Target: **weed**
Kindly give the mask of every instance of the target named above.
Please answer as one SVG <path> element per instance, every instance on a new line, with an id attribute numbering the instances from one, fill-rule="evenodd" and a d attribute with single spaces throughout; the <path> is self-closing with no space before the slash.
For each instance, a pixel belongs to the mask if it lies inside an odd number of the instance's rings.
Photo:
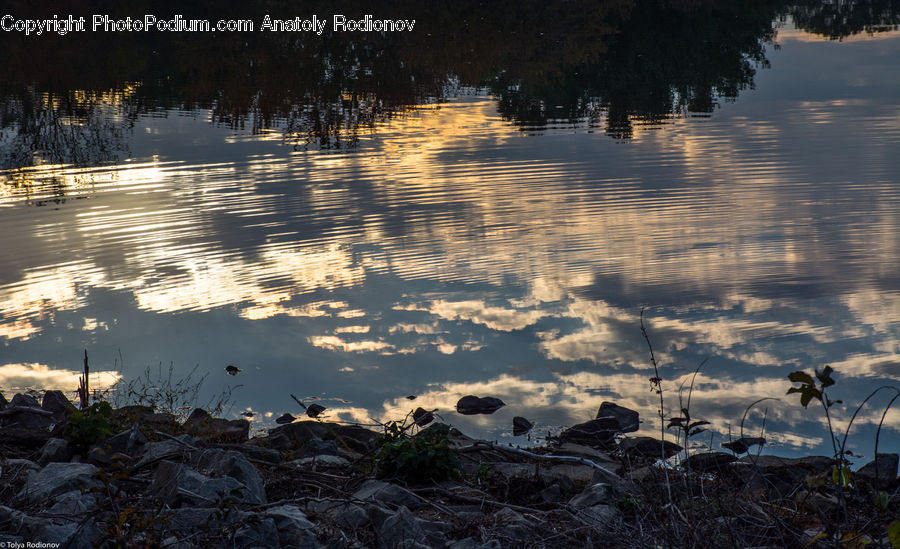
<path id="1" fill-rule="evenodd" d="M 449 425 L 437 424 L 413 437 L 406 436 L 404 425 L 395 421 L 385 425 L 385 433 L 379 437 L 380 447 L 375 457 L 376 475 L 380 478 L 396 478 L 412 483 L 447 480 L 458 475 L 459 458 L 449 439 Z"/>
<path id="2" fill-rule="evenodd" d="M 111 417 L 112 409 L 109 403 L 104 401 L 92 403 L 88 408 L 81 410 L 67 407 L 66 412 L 67 423 L 63 431 L 63 437 L 67 439 L 72 446 L 74 451 L 84 455 L 92 445 L 110 436 L 112 432 Z"/>

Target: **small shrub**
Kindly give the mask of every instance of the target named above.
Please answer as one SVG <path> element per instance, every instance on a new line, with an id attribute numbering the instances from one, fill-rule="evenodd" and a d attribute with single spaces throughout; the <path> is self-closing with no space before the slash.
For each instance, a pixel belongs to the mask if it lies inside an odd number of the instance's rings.
<path id="1" fill-rule="evenodd" d="M 385 426 L 385 434 L 380 437 L 380 448 L 375 457 L 376 474 L 378 478 L 396 478 L 412 483 L 419 483 L 444 480 L 458 475 L 459 458 L 448 437 L 450 427 L 439 424 L 421 432 L 413 439 L 405 435 L 403 427 L 397 422 L 391 422 Z"/>
<path id="2" fill-rule="evenodd" d="M 78 410 L 72 407 L 66 410 L 67 423 L 63 431 L 63 437 L 67 439 L 72 446 L 74 451 L 83 454 L 94 444 L 112 435 L 112 427 L 111 422 L 112 408 L 106 400 L 92 403 L 86 410 Z"/>

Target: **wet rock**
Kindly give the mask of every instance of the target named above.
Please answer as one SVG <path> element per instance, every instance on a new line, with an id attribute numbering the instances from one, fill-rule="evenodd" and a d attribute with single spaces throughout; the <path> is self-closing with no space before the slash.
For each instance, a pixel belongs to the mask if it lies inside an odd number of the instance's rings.
<path id="1" fill-rule="evenodd" d="M 44 466 L 52 462 L 67 462 L 72 458 L 72 453 L 67 440 L 58 438 L 49 438 L 41 450 L 41 454 L 37 462 L 39 465 Z"/>
<path id="2" fill-rule="evenodd" d="M 593 447 L 604 447 L 609 445 L 620 429 L 620 422 L 614 417 L 604 417 L 575 425 L 565 430 L 560 435 L 560 441 L 585 445 Z"/>
<path id="3" fill-rule="evenodd" d="M 33 396 L 22 394 L 15 394 L 13 398 L 9 404 L 10 407 L 19 407 L 40 408 L 40 404 L 38 402 Z"/>
<path id="4" fill-rule="evenodd" d="M 435 417 L 433 412 L 426 410 L 419 406 L 413 413 L 413 420 L 415 424 L 420 427 L 423 427 L 434 421 Z"/>
<path id="5" fill-rule="evenodd" d="M 278 531 L 274 520 L 270 518 L 263 518 L 253 517 L 253 520 L 248 520 L 246 524 L 235 532 L 233 542 L 227 545 L 236 549 L 279 549 L 280 545 L 278 539 Z"/>
<path id="6" fill-rule="evenodd" d="M 75 407 L 61 391 L 55 390 L 53 391 L 46 391 L 42 399 L 41 408 L 44 410 L 52 413 L 55 420 L 60 421 L 65 418 L 66 410 L 75 410 Z"/>
<path id="7" fill-rule="evenodd" d="M 212 417 L 209 413 L 202 409 L 196 407 L 185 422 L 183 427 L 191 434 L 206 442 L 245 442 L 248 438 L 250 426 L 250 422 L 245 419 L 230 420 Z"/>
<path id="8" fill-rule="evenodd" d="M 613 418 L 618 422 L 618 431 L 624 433 L 638 431 L 640 422 L 638 412 L 618 405 L 611 402 L 602 402 L 597 414 L 596 419 Z"/>
<path id="9" fill-rule="evenodd" d="M 458 401 L 456 406 L 457 412 L 464 415 L 491 414 L 505 405 L 503 401 L 494 397 L 477 397 L 472 395 L 468 395 L 463 397 Z"/>
<path id="10" fill-rule="evenodd" d="M 743 437 L 732 441 L 722 443 L 721 446 L 738 454 L 742 454 L 747 452 L 749 448 L 755 445 L 764 445 L 766 441 L 764 437 Z"/>
<path id="11" fill-rule="evenodd" d="M 719 472 L 723 467 L 737 459 L 734 455 L 723 452 L 706 452 L 691 455 L 682 462 L 682 466 L 688 470 L 698 472 Z"/>
<path id="12" fill-rule="evenodd" d="M 201 452 L 197 464 L 198 470 L 207 475 L 232 478 L 238 481 L 246 487 L 246 492 L 244 496 L 244 501 L 253 504 L 262 504 L 267 503 L 264 482 L 259 472 L 241 453 L 232 450 L 210 449 Z"/>
<path id="13" fill-rule="evenodd" d="M 381 504 L 396 506 L 404 506 L 411 509 L 420 508 L 423 504 L 420 498 L 408 490 L 399 486 L 382 481 L 376 480 L 369 480 L 362 484 L 358 490 L 353 494 L 353 498 L 357 500 L 369 500 Z"/>
<path id="14" fill-rule="evenodd" d="M 874 460 L 861 467 L 856 473 L 856 475 L 872 484 L 877 488 L 883 488 L 887 487 L 897 480 L 898 464 L 900 461 L 900 456 L 896 453 L 879 453 Z"/>
<path id="15" fill-rule="evenodd" d="M 301 509 L 295 505 L 283 505 L 268 509 L 262 513 L 265 517 L 273 520 L 277 530 L 279 543 L 282 549 L 316 549 L 318 545 L 314 524 L 309 521 Z"/>
<path id="16" fill-rule="evenodd" d="M 212 478 L 206 476 L 183 464 L 164 460 L 158 466 L 150 487 L 150 494 L 160 499 L 170 506 L 176 506 L 182 501 L 187 502 L 195 506 L 217 506 L 223 499 L 234 497 L 240 502 L 245 501 L 248 496 L 248 492 L 246 486 L 232 477 Z"/>
<path id="17" fill-rule="evenodd" d="M 102 486 L 93 476 L 99 469 L 93 465 L 82 463 L 49 463 L 40 471 L 29 474 L 27 481 L 21 492 L 17 496 L 17 500 L 29 503 L 37 503 L 59 494 L 75 490 L 82 490 L 87 491 L 93 488 L 98 488 Z"/>
<path id="18" fill-rule="evenodd" d="M 636 437 L 632 438 L 627 438 L 619 442 L 619 448 L 627 458 L 652 459 L 668 458 L 675 455 L 682 450 L 682 446 L 666 441 L 661 444 L 660 440 L 650 437 Z"/>
<path id="19" fill-rule="evenodd" d="M 514 436 L 522 436 L 526 434 L 531 431 L 535 424 L 523 417 L 519 416 L 515 416 L 513 419 L 513 432 Z"/>
<path id="20" fill-rule="evenodd" d="M 579 509 L 590 507 L 596 505 L 611 505 L 615 503 L 617 499 L 616 491 L 612 485 L 605 483 L 597 483 L 587 487 L 584 491 L 574 497 L 569 501 L 569 505 Z"/>

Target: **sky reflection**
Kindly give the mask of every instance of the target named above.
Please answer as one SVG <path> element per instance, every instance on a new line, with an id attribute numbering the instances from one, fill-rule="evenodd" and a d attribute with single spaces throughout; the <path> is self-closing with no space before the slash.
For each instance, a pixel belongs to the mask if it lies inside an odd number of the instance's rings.
<path id="1" fill-rule="evenodd" d="M 821 420 L 784 397 L 789 371 L 831 365 L 840 373 L 835 395 L 854 405 L 879 384 L 900 382 L 900 185 L 900 104 L 886 91 L 900 89 L 900 75 L 886 70 L 900 52 L 898 33 L 841 45 L 841 55 L 829 58 L 828 81 L 813 64 L 833 43 L 799 40 L 786 31 L 772 68 L 757 75 L 758 88 L 706 118 L 680 118 L 658 129 L 636 128 L 628 144 L 580 128 L 547 128 L 529 136 L 499 114 L 495 98 L 475 94 L 414 108 L 404 116 L 377 123 L 353 151 L 295 150 L 276 141 L 207 123 L 212 115 L 202 110 L 139 119 L 129 143 L 131 161 L 90 168 L 50 165 L 0 173 L 0 230 L 5 238 L 0 265 L 0 389 L 29 385 L 72 390 L 84 346 L 109 380 L 161 363 L 210 373 L 209 391 L 234 381 L 238 406 L 277 416 L 293 408 L 289 394 L 322 399 L 333 417 L 363 421 L 402 417 L 412 407 L 438 408 L 447 420 L 474 434 L 519 441 L 508 434 L 513 414 L 537 421 L 539 434 L 591 418 L 604 399 L 641 410 L 645 433 L 655 431 L 656 396 L 647 382 L 652 373 L 638 323 L 642 306 L 662 366 L 669 414 L 676 408 L 678 387 L 705 357 L 709 360 L 696 379 L 691 415 L 712 421 L 718 442 L 737 430 L 746 406 L 760 398 L 778 398 L 752 410 L 746 427 L 765 430 L 784 452 L 826 451 Z M 499 396 L 509 405 L 491 417 L 462 417 L 451 411 L 464 394 Z M 875 406 L 858 417 L 859 451 L 866 453 L 882 412 Z M 887 414 L 885 451 L 900 450 L 900 411 Z M 228 363 L 245 371 L 233 381 L 221 371 Z M 126 361 L 122 372 L 114 372 L 120 350 Z"/>

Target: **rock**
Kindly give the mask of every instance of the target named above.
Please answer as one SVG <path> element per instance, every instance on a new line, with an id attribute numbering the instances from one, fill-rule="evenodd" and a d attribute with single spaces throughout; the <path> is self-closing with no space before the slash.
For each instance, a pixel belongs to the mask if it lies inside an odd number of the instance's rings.
<path id="1" fill-rule="evenodd" d="M 195 408 L 183 425 L 188 432 L 206 442 L 234 442 L 241 443 L 247 441 L 250 427 L 250 422 L 245 419 L 230 420 L 213 417 L 203 409 Z"/>
<path id="2" fill-rule="evenodd" d="M 261 514 L 273 520 L 277 530 L 279 543 L 282 549 L 315 549 L 319 546 L 315 531 L 315 525 L 308 520 L 306 516 L 297 505 L 284 505 L 268 509 Z"/>
<path id="3" fill-rule="evenodd" d="M 292 423 L 297 418 L 289 413 L 284 413 L 275 420 L 276 424 L 281 425 Z"/>
<path id="4" fill-rule="evenodd" d="M 324 440 L 314 439 L 308 441 L 295 451 L 294 455 L 305 457 L 321 457 L 325 455 L 339 456 L 341 453 L 336 441 L 332 440 Z"/>
<path id="5" fill-rule="evenodd" d="M 423 506 L 423 502 L 420 498 L 408 490 L 399 486 L 382 481 L 376 480 L 369 480 L 362 484 L 352 497 L 357 500 L 369 500 L 380 504 L 384 504 L 394 506 L 403 506 L 413 509 Z"/>
<path id="6" fill-rule="evenodd" d="M 413 415 L 413 420 L 415 424 L 420 427 L 423 427 L 434 421 L 435 417 L 433 412 L 425 410 L 421 407 L 419 407 L 414 410 Z"/>
<path id="7" fill-rule="evenodd" d="M 562 442 L 570 442 L 595 447 L 605 447 L 611 442 L 620 429 L 619 421 L 614 417 L 605 417 L 578 424 L 563 431 L 559 437 Z"/>
<path id="8" fill-rule="evenodd" d="M 284 435 L 291 441 L 293 447 L 302 447 L 314 440 L 327 441 L 335 441 L 338 448 L 360 453 L 366 453 L 375 448 L 378 434 L 362 427 L 341 425 L 314 421 L 300 421 L 277 427 L 269 431 L 269 437 Z"/>
<path id="9" fill-rule="evenodd" d="M 877 488 L 885 488 L 889 486 L 897 479 L 898 465 L 900 462 L 900 456 L 896 453 L 879 453 L 874 460 L 861 467 L 856 473 L 856 475 L 872 484 Z"/>
<path id="10" fill-rule="evenodd" d="M 513 419 L 513 432 L 514 436 L 522 436 L 526 434 L 531 431 L 535 424 L 523 417 L 519 416 L 515 416 Z"/>
<path id="11" fill-rule="evenodd" d="M 620 511 L 615 506 L 611 505 L 598 504 L 593 506 L 587 507 L 579 510 L 576 515 L 579 520 L 594 528 L 599 528 L 608 527 L 618 519 L 620 515 Z"/>
<path id="12" fill-rule="evenodd" d="M 746 453 L 749 449 L 749 448 L 755 445 L 764 445 L 766 441 L 765 438 L 759 437 L 744 437 L 731 441 L 722 443 L 721 446 L 738 454 Z"/>
<path id="13" fill-rule="evenodd" d="M 579 509 L 585 508 L 600 504 L 607 505 L 611 505 L 615 503 L 617 499 L 617 495 L 614 487 L 606 483 L 597 483 L 587 487 L 584 491 L 574 497 L 569 501 L 569 505 Z"/>
<path id="14" fill-rule="evenodd" d="M 245 502 L 253 504 L 267 504 L 264 482 L 259 472 L 241 453 L 232 450 L 210 449 L 203 451 L 200 455 L 197 466 L 202 473 L 218 477 L 227 477 L 235 479 L 245 486 L 247 491 L 243 498 Z"/>
<path id="15" fill-rule="evenodd" d="M 682 446 L 666 441 L 662 445 L 660 440 L 650 437 L 635 437 L 633 438 L 626 438 L 619 442 L 619 449 L 623 452 L 625 456 L 630 458 L 651 459 L 669 458 L 682 450 Z"/>
<path id="16" fill-rule="evenodd" d="M 750 490 L 764 490 L 772 497 L 781 497 L 794 491 L 798 485 L 805 484 L 806 477 L 830 470 L 834 462 L 832 458 L 824 456 L 813 456 L 798 458 L 785 458 L 764 455 L 758 456 L 749 455 L 727 465 L 723 472 L 735 477 Z"/>
<path id="17" fill-rule="evenodd" d="M 638 431 L 640 422 L 639 419 L 639 412 L 623 407 L 611 402 L 602 402 L 597 414 L 596 419 L 610 418 L 614 418 L 617 422 L 619 426 L 618 431 L 624 433 Z"/>
<path id="18" fill-rule="evenodd" d="M 367 526 L 371 521 L 372 514 L 361 506 L 344 500 L 334 499 L 322 499 L 324 500 L 310 501 L 307 505 L 306 512 L 320 516 L 325 516 L 339 528 L 344 528 L 353 530 Z M 385 517 L 390 515 L 390 512 L 384 511 Z"/>
<path id="19" fill-rule="evenodd" d="M 93 511 L 97 508 L 97 501 L 93 494 L 84 492 L 80 490 L 74 490 L 62 494 L 55 498 L 56 503 L 48 509 L 48 513 L 52 515 L 78 515 Z"/>
<path id="20" fill-rule="evenodd" d="M 55 438 L 49 438 L 41 450 L 41 454 L 37 462 L 39 465 L 44 466 L 52 462 L 67 462 L 72 458 L 72 453 L 68 443 L 65 439 Z"/>
<path id="21" fill-rule="evenodd" d="M 216 478 L 210 478 L 181 463 L 164 460 L 159 464 L 149 490 L 152 495 L 161 499 L 169 506 L 177 506 L 178 502 L 186 501 L 196 506 L 217 506 L 226 498 L 235 497 L 240 502 L 246 501 L 249 494 L 246 486 L 232 477 Z"/>
<path id="22" fill-rule="evenodd" d="M 503 401 L 494 397 L 478 397 L 471 395 L 462 397 L 458 402 L 456 406 L 457 412 L 464 415 L 491 414 L 505 405 Z"/>
<path id="23" fill-rule="evenodd" d="M 6 408 L 9 404 L 4 395 L 0 391 L 0 410 L 2 410 Z"/>
<path id="24" fill-rule="evenodd" d="M 723 452 L 706 452 L 691 455 L 680 463 L 687 470 L 699 472 L 718 472 L 726 465 L 737 460 L 734 455 Z"/>
<path id="25" fill-rule="evenodd" d="M 21 394 L 16 393 L 9 405 L 9 407 L 19 407 L 40 408 L 40 405 L 34 397 L 29 395 Z"/>
<path id="26" fill-rule="evenodd" d="M 317 403 L 313 403 L 306 407 L 306 415 L 312 418 L 316 418 L 324 412 L 327 408 Z"/>
<path id="27" fill-rule="evenodd" d="M 278 531 L 274 520 L 270 518 L 259 518 L 257 516 L 252 520 L 248 520 L 246 524 L 235 532 L 232 543 L 227 545 L 236 549 L 278 549 L 280 548 Z"/>
<path id="28" fill-rule="evenodd" d="M 539 493 L 539 497 L 542 502 L 547 503 L 555 503 L 561 501 L 563 498 L 562 491 L 558 484 L 553 484 L 544 489 Z"/>
<path id="29" fill-rule="evenodd" d="M 75 410 L 75 407 L 61 391 L 56 390 L 52 391 L 46 391 L 41 402 L 41 408 L 52 413 L 55 420 L 60 421 L 65 418 L 66 410 Z"/>
<path id="30" fill-rule="evenodd" d="M 87 491 L 94 488 L 99 488 L 103 485 L 92 476 L 100 470 L 93 465 L 82 463 L 48 463 L 41 471 L 30 473 L 22 490 L 17 496 L 17 500 L 29 503 L 37 503 L 57 495 L 74 490 L 82 490 Z"/>
<path id="31" fill-rule="evenodd" d="M 223 525 L 220 518 L 223 514 L 218 509 L 212 508 L 200 508 L 186 507 L 166 511 L 168 516 L 166 519 L 169 524 L 167 528 L 167 532 L 174 532 L 182 535 L 196 531 L 198 526 L 212 530 L 220 529 Z"/>
<path id="32" fill-rule="evenodd" d="M 150 463 L 169 457 L 187 457 L 192 453 L 200 450 L 204 447 L 199 440 L 189 435 L 182 435 L 174 439 L 168 439 L 157 442 L 153 442 L 146 444 L 143 456 L 134 467 L 138 469 Z"/>
<path id="33" fill-rule="evenodd" d="M 484 543 L 478 542 L 473 538 L 470 537 L 452 542 L 448 542 L 447 549 L 501 549 L 501 545 L 499 541 L 495 540 L 490 540 Z"/>
<path id="34" fill-rule="evenodd" d="M 446 533 L 452 528 L 450 524 L 434 521 L 426 521 L 415 516 L 409 509 L 401 506 L 398 511 L 387 518 L 377 532 L 379 546 L 384 549 L 393 549 L 399 547 L 414 547 L 418 544 L 428 547 L 443 545 Z"/>
<path id="35" fill-rule="evenodd" d="M 530 523 L 523 515 L 509 508 L 503 508 L 492 516 L 492 520 L 497 526 L 497 532 L 501 538 L 507 538 L 519 542 L 523 542 L 534 538 L 534 533 Z"/>
<path id="36" fill-rule="evenodd" d="M 155 413 L 153 408 L 147 406 L 131 405 L 113 410 L 111 418 L 114 424 L 124 426 L 128 426 L 132 425 L 136 422 L 145 432 L 150 433 L 155 431 L 159 431 L 171 434 L 179 431 L 180 427 L 174 415 L 166 413 Z"/>
<path id="37" fill-rule="evenodd" d="M 217 447 L 224 449 L 237 451 L 243 454 L 247 458 L 274 464 L 278 464 L 283 461 L 282 454 L 278 451 L 270 448 L 266 448 L 256 445 L 252 441 L 248 444 L 227 444 L 217 445 Z"/>
<path id="38" fill-rule="evenodd" d="M 130 429 L 125 430 L 110 437 L 97 445 L 105 449 L 109 454 L 118 453 L 123 453 L 132 454 L 148 442 L 147 437 L 141 432 L 137 423 L 134 423 Z"/>

